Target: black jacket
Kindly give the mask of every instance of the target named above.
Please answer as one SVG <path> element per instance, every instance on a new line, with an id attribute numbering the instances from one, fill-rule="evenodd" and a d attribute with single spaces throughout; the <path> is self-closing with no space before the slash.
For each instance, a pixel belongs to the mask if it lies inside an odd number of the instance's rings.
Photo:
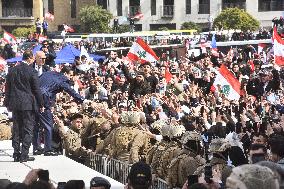
<path id="1" fill-rule="evenodd" d="M 41 107 L 43 107 L 43 101 L 41 93 L 39 87 L 39 83 L 38 76 L 36 70 L 32 68 L 32 67 L 25 63 L 20 63 L 20 64 L 10 69 L 8 73 L 6 82 L 5 91 L 5 98 L 4 105 L 10 110 L 14 111 L 21 110 L 19 111 L 30 110 L 37 110 Z"/>

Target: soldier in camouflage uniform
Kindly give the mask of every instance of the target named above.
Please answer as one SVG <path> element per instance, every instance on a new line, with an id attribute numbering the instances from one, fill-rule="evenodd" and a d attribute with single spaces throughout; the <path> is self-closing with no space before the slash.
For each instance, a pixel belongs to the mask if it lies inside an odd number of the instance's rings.
<path id="1" fill-rule="evenodd" d="M 89 123 L 86 124 L 82 132 L 81 139 L 82 137 L 82 143 L 86 148 L 94 150 L 96 149 L 97 145 L 101 143 L 106 137 L 109 133 L 111 128 L 111 124 L 110 120 L 107 119 L 102 116 L 98 116 L 93 119 L 90 119 Z"/>
<path id="2" fill-rule="evenodd" d="M 205 159 L 204 159 L 200 156 L 201 148 L 201 137 L 199 133 L 188 131 L 184 133 L 181 141 L 183 145 L 183 149 L 170 163 L 166 179 L 167 183 L 170 187 L 171 188 L 182 187 L 186 181 L 189 175 L 193 175 L 199 166 L 201 166 L 205 164 Z"/>
<path id="3" fill-rule="evenodd" d="M 8 123 L 8 117 L 6 115 L 2 114 L 0 116 L 0 141 L 5 140 L 10 140 L 12 136 L 11 128 Z"/>
<path id="4" fill-rule="evenodd" d="M 69 157 L 74 160 L 84 164 L 85 161 L 91 151 L 82 146 L 81 141 L 81 134 L 83 125 L 82 124 L 83 115 L 76 113 L 70 117 L 71 124 L 69 129 L 65 127 L 62 121 L 57 118 L 55 121 L 58 126 L 59 133 L 61 137 L 63 140 L 63 144 L 65 151 L 67 157 Z"/>
<path id="5" fill-rule="evenodd" d="M 162 120 L 158 120 L 151 125 L 151 128 L 154 129 L 158 130 L 163 137 L 162 141 L 158 143 L 151 147 L 152 148 L 148 151 L 146 159 L 147 164 L 148 164 L 151 166 L 153 174 L 156 175 L 157 173 L 157 168 L 159 165 L 160 159 L 162 154 L 166 149 L 170 141 L 169 136 L 169 131 L 170 127 L 168 123 L 167 122 Z"/>
<path id="6" fill-rule="evenodd" d="M 150 146 L 150 139 L 146 133 L 136 127 L 140 124 L 141 116 L 141 112 L 133 112 L 123 112 L 121 115 L 121 120 L 122 126 L 118 127 L 111 131 L 111 132 L 102 143 L 99 144 L 96 150 L 96 153 L 101 153 L 106 146 L 110 146 L 110 151 L 109 156 L 115 159 L 131 163 L 137 162 L 141 159 L 142 155 L 146 153 Z"/>
<path id="7" fill-rule="evenodd" d="M 165 179 L 167 175 L 167 173 L 168 167 L 173 158 L 177 156 L 181 151 L 182 150 L 181 147 L 179 140 L 184 132 L 185 132 L 185 129 L 183 125 L 174 124 L 170 124 L 169 131 L 169 136 L 171 141 L 169 143 L 166 147 L 165 152 L 164 150 L 159 159 L 160 160 L 157 169 L 157 173 L 160 178 Z"/>

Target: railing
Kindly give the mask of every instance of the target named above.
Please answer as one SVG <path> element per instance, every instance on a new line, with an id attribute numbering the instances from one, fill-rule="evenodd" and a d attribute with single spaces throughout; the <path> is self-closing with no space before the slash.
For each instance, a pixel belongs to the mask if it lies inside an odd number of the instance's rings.
<path id="1" fill-rule="evenodd" d="M 237 3 L 223 3 L 222 6 L 223 8 L 221 9 L 231 8 L 235 8 L 236 7 L 237 8 L 246 10 L 246 3 L 244 2 L 241 2 Z"/>
<path id="2" fill-rule="evenodd" d="M 163 15 L 162 13 L 163 17 L 173 17 L 174 15 L 174 5 L 164 5 L 163 8 Z"/>
<path id="3" fill-rule="evenodd" d="M 124 184 L 126 184 L 128 175 L 132 165 L 125 162 L 114 159 L 109 159 L 105 156 L 100 154 L 91 154 L 90 157 L 88 166 L 101 173 L 118 181 Z M 159 178 L 158 178 L 154 181 L 152 189 L 167 189 L 168 187 L 167 182 Z"/>
<path id="4" fill-rule="evenodd" d="M 210 4 L 199 4 L 199 12 L 197 13 L 202 14 L 210 14 Z"/>
<path id="5" fill-rule="evenodd" d="M 141 6 L 130 6 L 129 9 L 129 16 L 132 17 L 136 15 L 137 13 L 141 12 Z"/>
<path id="6" fill-rule="evenodd" d="M 2 17 L 31 17 L 32 15 L 32 8 L 4 8 L 3 6 L 2 11 Z"/>

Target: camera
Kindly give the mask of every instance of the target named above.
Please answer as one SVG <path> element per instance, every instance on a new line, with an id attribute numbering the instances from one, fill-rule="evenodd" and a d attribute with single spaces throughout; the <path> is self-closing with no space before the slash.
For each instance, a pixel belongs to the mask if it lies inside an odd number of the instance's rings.
<path id="1" fill-rule="evenodd" d="M 49 171 L 47 170 L 39 170 L 38 172 L 38 176 L 39 180 L 40 180 L 44 181 L 49 182 Z"/>

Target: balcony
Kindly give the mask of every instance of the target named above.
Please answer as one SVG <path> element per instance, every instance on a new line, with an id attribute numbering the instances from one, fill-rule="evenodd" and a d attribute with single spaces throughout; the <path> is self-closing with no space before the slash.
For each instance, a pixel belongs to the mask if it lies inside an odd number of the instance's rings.
<path id="1" fill-rule="evenodd" d="M 199 10 L 198 14 L 210 14 L 210 4 L 199 4 Z"/>
<path id="2" fill-rule="evenodd" d="M 238 3 L 223 3 L 222 5 L 222 9 L 231 8 L 237 8 L 246 10 L 246 3 L 244 2 L 240 2 Z"/>
<path id="3" fill-rule="evenodd" d="M 32 17 L 32 8 L 3 8 L 2 11 L 2 17 Z"/>
<path id="4" fill-rule="evenodd" d="M 132 17 L 136 15 L 137 13 L 141 12 L 141 6 L 130 6 L 129 9 L 129 16 Z"/>
<path id="5" fill-rule="evenodd" d="M 170 18 L 174 17 L 174 5 L 166 5 L 162 6 L 162 17 Z"/>

